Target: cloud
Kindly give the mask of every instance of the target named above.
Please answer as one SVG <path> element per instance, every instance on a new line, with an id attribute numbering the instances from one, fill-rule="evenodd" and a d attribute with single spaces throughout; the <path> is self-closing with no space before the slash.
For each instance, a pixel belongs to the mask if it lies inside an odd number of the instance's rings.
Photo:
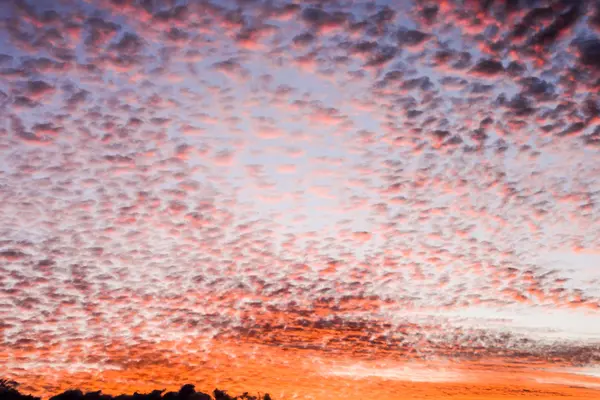
<path id="1" fill-rule="evenodd" d="M 347 22 L 347 14 L 340 12 L 336 12 L 330 13 L 322 9 L 313 7 L 307 7 L 302 10 L 301 15 L 302 20 L 307 24 L 319 30 L 322 29 L 328 29 L 340 27 Z"/>
<path id="2" fill-rule="evenodd" d="M 237 60 L 233 59 L 227 59 L 229 60 L 220 61 L 213 64 L 214 69 L 227 75 L 232 78 L 243 78 L 248 76 L 248 72 Z"/>
<path id="3" fill-rule="evenodd" d="M 416 30 L 409 30 L 401 29 L 397 34 L 398 39 L 398 43 L 402 46 L 411 47 L 418 46 L 422 44 L 431 37 L 430 35 L 420 31 Z"/>
<path id="4" fill-rule="evenodd" d="M 578 43 L 579 55 L 579 60 L 583 66 L 597 68 L 600 66 L 600 41 L 596 38 L 591 38 L 582 40 Z"/>
<path id="5" fill-rule="evenodd" d="M 483 59 L 478 61 L 475 66 L 471 69 L 471 73 L 476 75 L 487 76 L 494 76 L 503 72 L 504 70 L 502 63 L 496 60 L 488 59 Z"/>
<path id="6" fill-rule="evenodd" d="M 307 397 L 329 398 L 310 382 L 322 368 L 315 360 L 340 361 L 339 375 L 323 384 L 344 399 L 377 379 L 426 391 L 415 381 L 460 370 L 493 361 L 510 368 L 529 363 L 569 367 L 598 363 L 595 322 L 600 306 L 594 251 L 600 238 L 597 153 L 599 149 L 596 8 L 586 3 L 471 2 L 407 3 L 402 7 L 346 2 L 288 3 L 281 1 L 194 2 L 74 1 L 67 6 L 54 2 L 13 2 L 2 11 L 3 47 L 0 56 L 0 149 L 4 161 L 0 173 L 0 302 L 5 370 L 28 385 L 38 382 L 51 393 L 103 380 L 112 394 L 179 385 L 184 378 L 201 376 L 203 388 L 229 376 L 235 390 L 250 381 L 286 398 L 306 390 Z M 550 341 L 553 325 L 544 319 L 538 331 L 517 329 L 512 321 L 523 315 L 542 316 L 569 311 L 573 322 Z M 365 366 L 368 357 L 399 362 L 451 357 L 458 364 L 452 369 L 404 371 L 397 365 Z M 390 398 L 390 386 L 371 385 L 372 397 Z M 511 315 L 492 329 L 491 312 Z M 496 388 L 468 388 L 498 398 Z M 592 331 L 579 341 L 571 340 L 577 329 Z M 570 255 L 562 260 L 555 252 L 567 248 Z M 62 381 L 46 374 L 53 368 Z"/>
<path id="7" fill-rule="evenodd" d="M 304 47 L 312 43 L 316 40 L 316 38 L 312 33 L 308 32 L 304 32 L 293 37 L 292 41 L 293 41 L 294 45 L 298 46 L 299 47 Z"/>
<path id="8" fill-rule="evenodd" d="M 447 382 L 464 381 L 464 377 L 461 373 L 449 370 L 439 369 L 416 366 L 410 365 L 395 367 L 369 367 L 360 365 L 356 365 L 336 368 L 326 371 L 325 375 L 337 377 L 347 377 L 353 379 L 360 379 L 377 378 L 387 380 L 395 380 L 417 382 Z"/>

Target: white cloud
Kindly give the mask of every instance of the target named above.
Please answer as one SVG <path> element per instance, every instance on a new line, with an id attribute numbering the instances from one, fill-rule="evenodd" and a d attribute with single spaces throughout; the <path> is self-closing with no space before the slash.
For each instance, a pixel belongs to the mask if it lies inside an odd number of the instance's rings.
<path id="1" fill-rule="evenodd" d="M 464 374 L 444 368 L 435 368 L 425 365 L 420 366 L 412 364 L 392 367 L 386 366 L 368 366 L 361 364 L 356 364 L 348 366 L 341 366 L 332 368 L 325 372 L 325 375 L 344 377 L 353 379 L 376 378 L 395 380 L 418 382 L 443 382 L 464 381 Z"/>

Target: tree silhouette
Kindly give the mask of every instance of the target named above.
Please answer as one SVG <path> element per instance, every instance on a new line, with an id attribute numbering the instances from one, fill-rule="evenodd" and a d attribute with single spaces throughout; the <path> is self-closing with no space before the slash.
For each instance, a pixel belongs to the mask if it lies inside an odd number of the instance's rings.
<path id="1" fill-rule="evenodd" d="M 136 392 L 132 395 L 126 394 L 122 394 L 115 396 L 104 394 L 99 390 L 85 393 L 78 389 L 71 389 L 67 390 L 62 393 L 52 396 L 49 400 L 214 400 L 272 400 L 269 394 L 262 396 L 253 396 L 246 392 L 239 396 L 233 397 L 223 390 L 215 389 L 211 397 L 208 393 L 196 392 L 194 384 L 186 384 L 182 386 L 178 392 L 165 392 L 165 390 L 154 390 L 149 393 L 141 394 Z M 15 381 L 7 379 L 0 379 L 0 400 L 40 400 L 40 398 L 29 395 L 21 394 L 17 388 L 19 384 Z"/>
<path id="2" fill-rule="evenodd" d="M 16 381 L 2 378 L 0 378 L 0 400 L 40 400 L 40 398 L 29 395 L 25 395 L 20 393 L 17 388 L 19 385 Z"/>

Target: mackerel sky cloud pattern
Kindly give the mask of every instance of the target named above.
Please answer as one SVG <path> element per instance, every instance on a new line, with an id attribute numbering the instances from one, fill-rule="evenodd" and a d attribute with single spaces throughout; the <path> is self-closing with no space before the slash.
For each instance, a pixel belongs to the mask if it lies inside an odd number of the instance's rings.
<path id="1" fill-rule="evenodd" d="M 116 393 L 178 387 L 189 381 L 208 391 L 218 385 L 240 391 L 269 391 L 275 398 L 348 399 L 367 392 L 382 399 L 435 397 L 497 399 L 524 396 L 600 399 L 600 5 L 585 1 L 324 1 L 298 2 L 250 0 L 6 0 L 0 3 L 0 366 L 31 393 L 55 393 L 73 386 Z"/>

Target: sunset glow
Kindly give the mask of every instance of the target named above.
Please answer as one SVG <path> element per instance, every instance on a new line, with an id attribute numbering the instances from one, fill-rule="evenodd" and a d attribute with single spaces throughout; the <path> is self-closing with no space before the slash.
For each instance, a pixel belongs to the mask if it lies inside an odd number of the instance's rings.
<path id="1" fill-rule="evenodd" d="M 153 0 L 0 0 L 0 377 L 17 380 L 21 391 L 46 397 L 71 388 L 115 394 L 177 389 L 187 382 L 208 393 L 218 386 L 232 393 L 269 393 L 274 400 L 445 399 L 600 399 L 600 3 L 574 0 L 421 1 Z"/>

